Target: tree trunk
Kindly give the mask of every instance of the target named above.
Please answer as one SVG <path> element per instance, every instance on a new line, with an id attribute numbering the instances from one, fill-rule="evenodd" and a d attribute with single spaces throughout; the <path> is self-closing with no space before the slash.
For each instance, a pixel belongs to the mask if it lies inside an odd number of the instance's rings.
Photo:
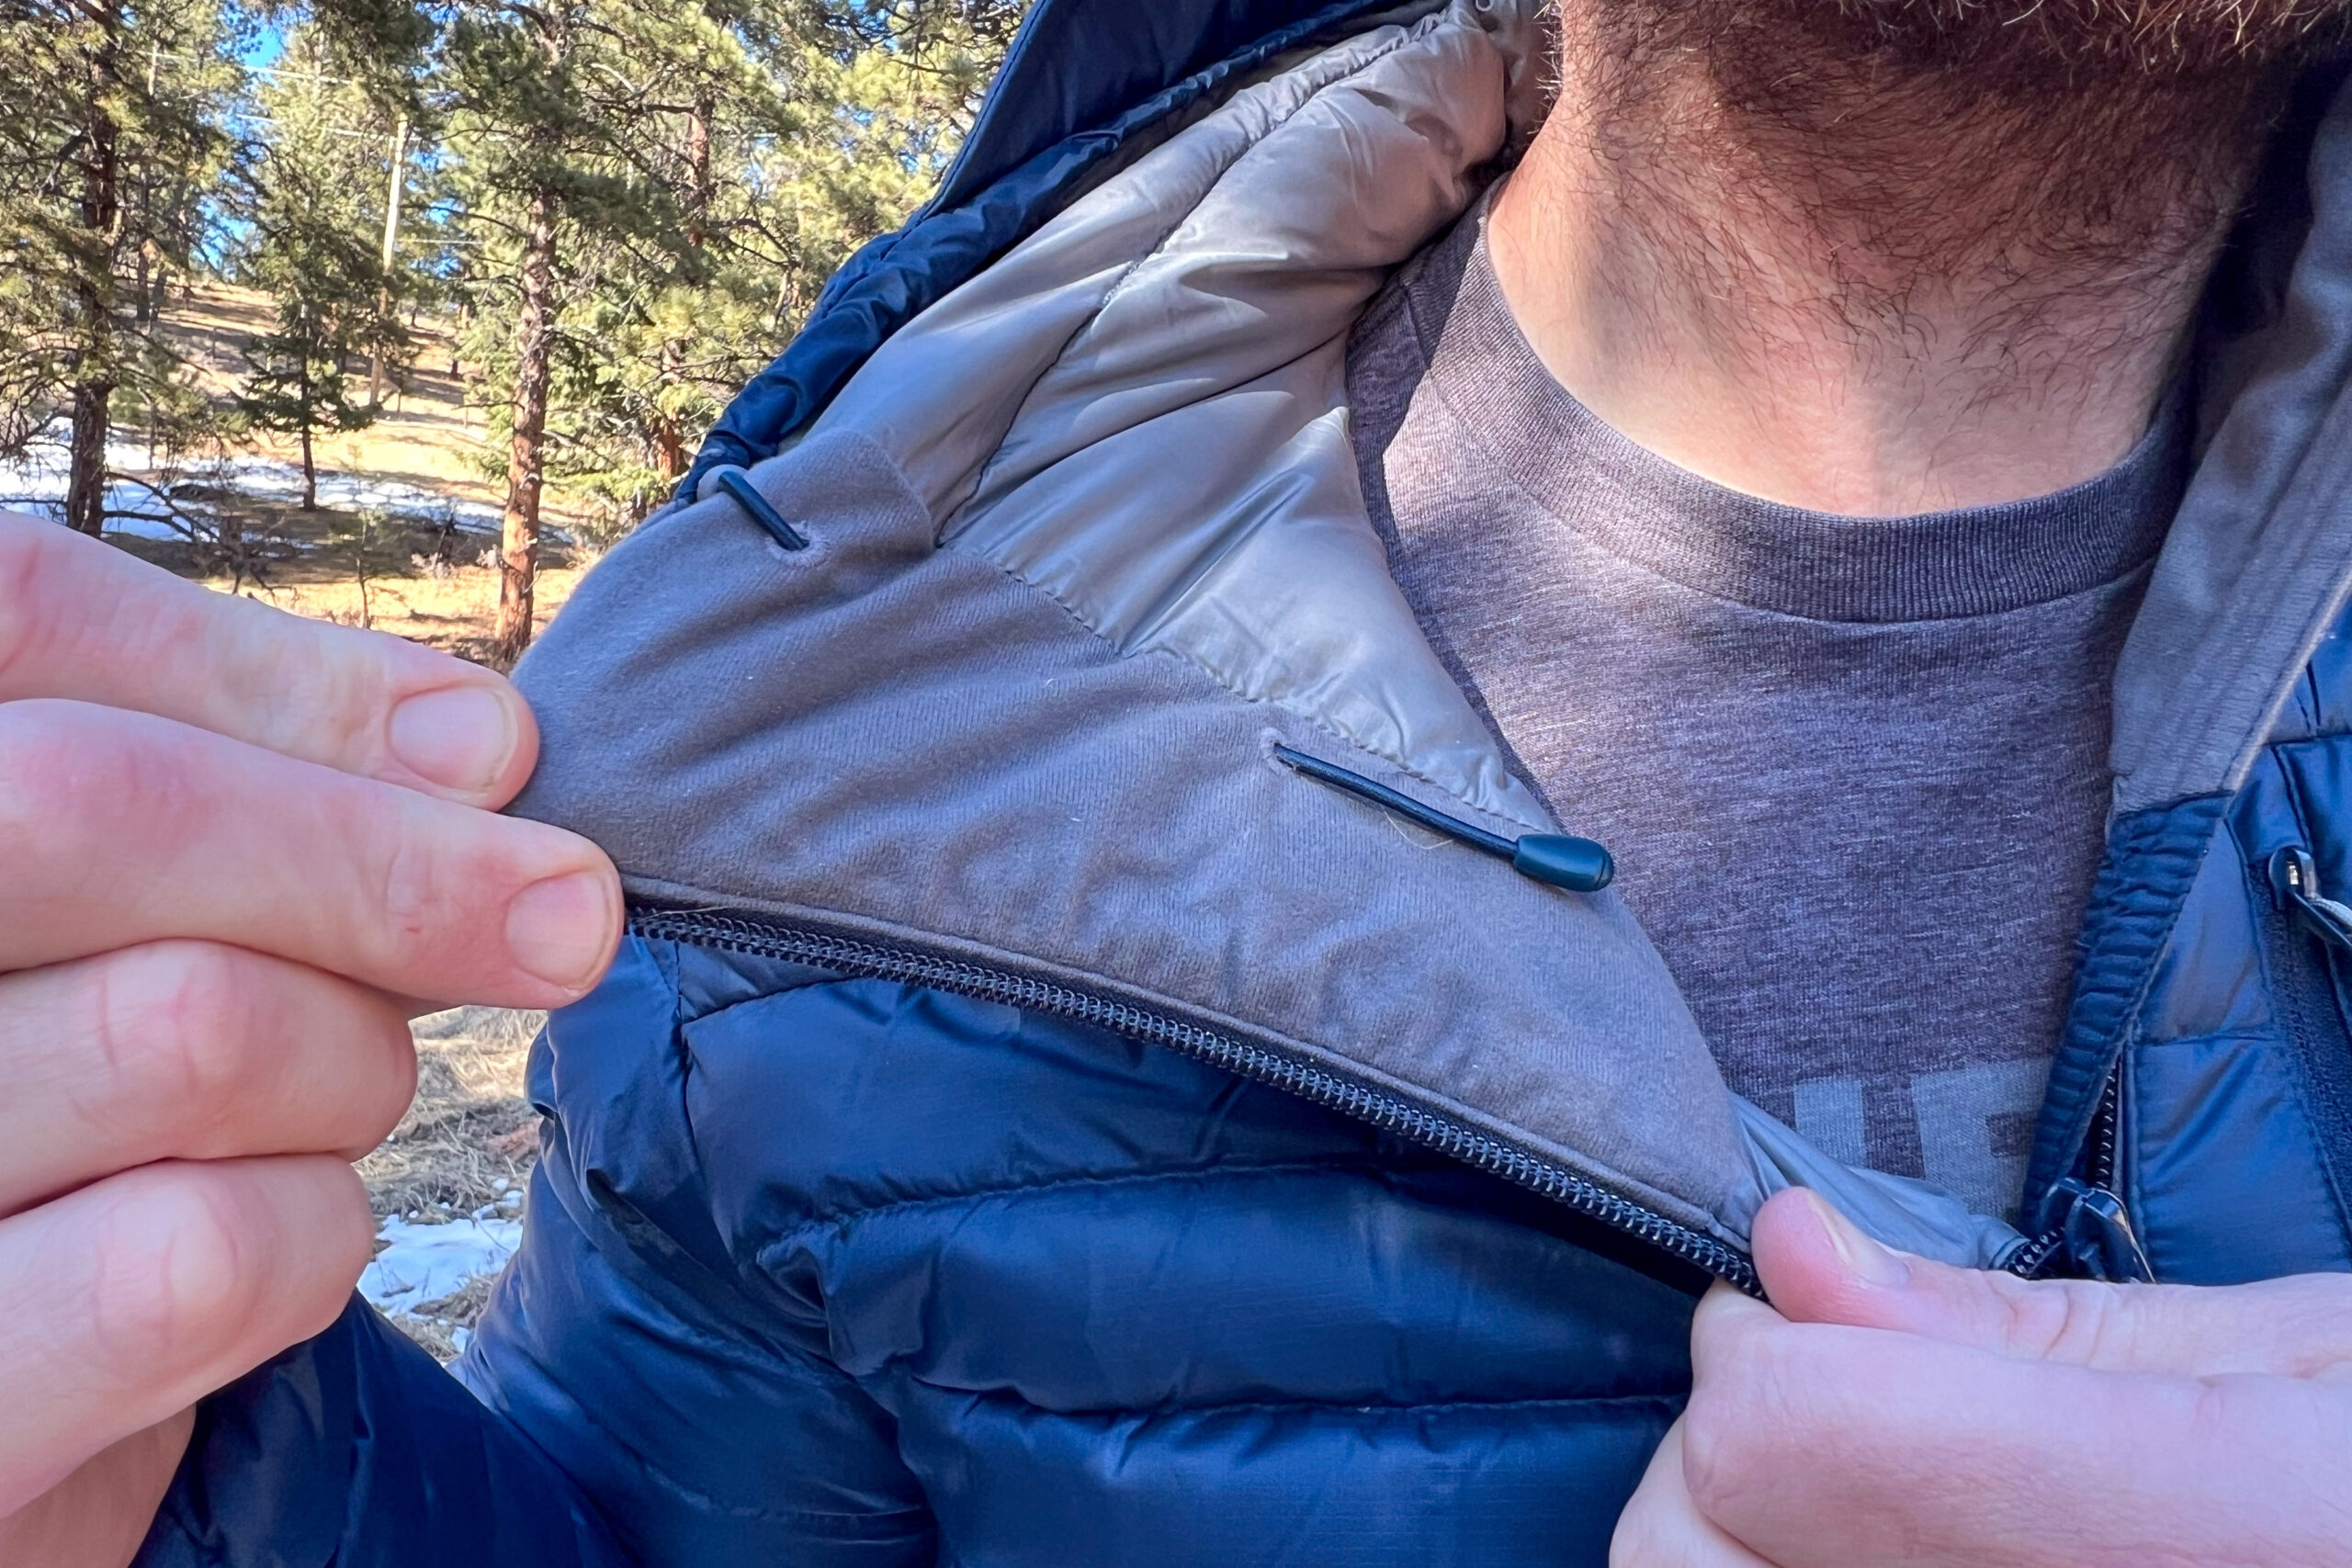
<path id="1" fill-rule="evenodd" d="M 514 416 L 501 550 L 501 596 L 494 636 L 498 655 L 508 662 L 519 658 L 534 636 L 535 584 L 543 483 L 544 439 L 549 389 L 556 223 L 554 194 L 543 186 L 532 195 L 521 268 Z"/>
<path id="2" fill-rule="evenodd" d="M 656 414 L 652 431 L 656 475 L 667 486 L 674 486 L 684 475 L 686 465 L 684 433 L 675 420 L 665 415 Z"/>
<path id="3" fill-rule="evenodd" d="M 685 145 L 686 179 L 685 206 L 685 239 L 697 254 L 708 243 L 708 210 L 712 191 L 712 152 L 711 122 L 715 109 L 707 98 L 695 103 L 687 117 Z M 685 433 L 675 417 L 662 410 L 658 401 L 648 428 L 657 476 L 664 487 L 664 498 L 684 476 L 689 465 Z M 665 340 L 660 351 L 660 386 L 666 390 L 683 378 L 679 344 Z M 698 279 L 701 259 L 698 254 L 686 260 L 688 280 Z M 639 507 L 638 522 L 650 510 L 650 504 Z"/>
<path id="4" fill-rule="evenodd" d="M 313 387 L 310 372 L 309 354 L 307 348 L 301 350 L 297 367 L 298 429 L 303 487 L 300 511 L 308 514 L 317 511 L 317 488 L 313 442 Z"/>
<path id="5" fill-rule="evenodd" d="M 302 498 L 300 509 L 304 514 L 318 511 L 316 471 L 314 457 L 311 423 L 306 414 L 300 423 L 299 432 L 300 458 L 303 479 Z"/>
<path id="6" fill-rule="evenodd" d="M 102 533 L 106 517 L 107 443 L 114 383 L 112 373 L 113 271 L 119 240 L 119 129 L 107 103 L 116 80 L 121 19 L 119 0 L 109 0 L 97 14 L 101 40 L 90 54 L 80 212 L 88 248 L 77 271 L 75 299 L 79 330 L 73 387 L 66 522 L 77 531 L 95 536 Z"/>
<path id="7" fill-rule="evenodd" d="M 405 114 L 397 119 L 390 148 L 386 220 L 380 254 L 381 281 L 377 300 L 377 318 L 370 327 L 375 338 L 370 354 L 368 402 L 372 408 L 382 407 L 385 344 L 382 339 L 390 310 L 390 284 L 398 257 L 398 241 L 403 198 L 409 123 Z"/>
<path id="8" fill-rule="evenodd" d="M 311 423 L 306 416 L 300 426 L 300 439 L 303 481 L 301 511 L 307 513 L 318 511 L 316 472 L 313 451 Z"/>
<path id="9" fill-rule="evenodd" d="M 686 130 L 686 239 L 689 245 L 699 251 L 708 241 L 707 216 L 712 188 L 712 146 L 710 127 L 715 107 L 707 99 L 696 101 L 689 114 Z"/>
<path id="10" fill-rule="evenodd" d="M 112 386 L 102 379 L 77 381 L 73 389 L 66 515 L 68 526 L 94 537 L 102 535 L 106 515 L 107 442 Z"/>

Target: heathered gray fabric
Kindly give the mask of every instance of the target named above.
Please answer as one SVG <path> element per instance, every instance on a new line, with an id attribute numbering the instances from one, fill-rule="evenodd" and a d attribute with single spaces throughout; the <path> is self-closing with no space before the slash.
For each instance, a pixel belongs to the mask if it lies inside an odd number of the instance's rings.
<path id="1" fill-rule="evenodd" d="M 1298 776 L 1269 755 L 1276 739 L 1427 795 L 1428 788 L 1298 714 L 1238 698 L 1184 660 L 1122 654 L 1038 591 L 971 553 L 933 547 L 936 522 L 871 440 L 835 432 L 755 472 L 763 493 L 812 535 L 811 549 L 784 557 L 726 500 L 702 502 L 639 533 L 591 575 L 524 672 L 543 723 L 545 761 L 524 806 L 604 843 L 638 893 L 774 912 L 1103 991 L 1323 1064 L 1564 1161 L 1685 1224 L 1720 1231 L 1755 1200 L 1728 1094 L 1654 951 L 1616 900 L 1568 898 Z"/>
<path id="2" fill-rule="evenodd" d="M 2112 667 L 2186 477 L 2181 400 L 2118 468 L 2044 500 L 1904 519 L 1846 518 L 1756 501 L 1692 475 L 1621 437 L 1554 381 L 1518 329 L 1487 261 L 1481 209 L 1412 268 L 1355 338 L 1350 380 L 1367 496 L 1402 586 L 1437 647 L 1558 816 L 1616 852 L 1622 892 L 1674 972 L 1732 1088 L 1835 1154 L 1947 1187 L 1988 1213 L 2014 1206 L 2070 984 L 2073 940 L 2104 845 Z"/>

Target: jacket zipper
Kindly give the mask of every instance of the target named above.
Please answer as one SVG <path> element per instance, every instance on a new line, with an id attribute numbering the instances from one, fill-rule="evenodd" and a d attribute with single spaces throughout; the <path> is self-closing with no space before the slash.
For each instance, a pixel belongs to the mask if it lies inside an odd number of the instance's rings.
<path id="1" fill-rule="evenodd" d="M 2109 1071 L 2075 1174 L 2055 1182 L 2041 1203 L 2041 1234 L 2005 1263 L 2008 1270 L 2028 1279 L 2047 1277 L 2063 1262 L 2069 1277 L 2119 1282 L 2147 1282 L 2154 1273 L 2120 1190 L 2120 1113 L 2122 1066 L 2120 1062 Z"/>
<path id="2" fill-rule="evenodd" d="M 2042 1201 L 2043 1233 L 2009 1265 L 2030 1279 L 2047 1271 L 2062 1255 L 2077 1276 L 2104 1280 L 2151 1280 L 2154 1275 L 2119 1190 L 2120 1183 L 2120 1112 L 2122 1064 L 2111 1067 L 2086 1142 L 2078 1176 L 2059 1181 Z M 2324 895 L 2310 851 L 2298 843 L 2278 850 L 2266 868 L 2274 908 L 2265 922 L 2283 1020 L 2310 1073 L 2315 1061 L 2314 1014 L 2326 1005 L 2307 976 L 2308 955 L 2293 939 L 2298 928 L 2328 950 L 2322 962 L 2332 964 L 2352 945 L 2352 908 Z M 2339 1118 L 2352 1114 L 2352 1108 L 2335 1104 L 2339 1084 L 2317 1083 L 2313 1088 Z"/>
<path id="3" fill-rule="evenodd" d="M 2295 843 L 2277 851 L 2267 868 L 2274 904 L 2266 924 L 2278 1003 L 2306 1080 L 2324 1147 L 2342 1147 L 2352 1142 L 2352 1062 L 2346 1057 L 2346 1032 L 2352 1025 L 2343 989 L 2344 966 L 2352 957 L 2352 908 L 2329 897 L 2320 885 L 2314 860 L 2307 847 Z"/>
<path id="4" fill-rule="evenodd" d="M 2117 1282 L 2150 1282 L 2155 1278 L 2122 1195 L 2121 1139 L 2122 1063 L 2119 1061 L 2109 1071 L 2086 1137 L 2080 1175 L 2058 1182 L 2042 1206 L 2050 1228 L 2034 1245 L 2036 1271 L 2046 1270 L 2051 1262 L 2063 1254 L 2072 1277 Z"/>
<path id="5" fill-rule="evenodd" d="M 1126 1038 L 1176 1050 L 1227 1072 L 1277 1088 L 1546 1196 L 1753 1294 L 1761 1295 L 1752 1260 L 1733 1247 L 1618 1195 L 1570 1170 L 1385 1092 L 1359 1085 L 1308 1062 L 1157 1012 L 1023 975 L 760 917 L 637 906 L 630 912 L 630 929 L 637 936 L 806 964 L 847 977 L 884 979 L 975 998 L 1109 1030 Z"/>

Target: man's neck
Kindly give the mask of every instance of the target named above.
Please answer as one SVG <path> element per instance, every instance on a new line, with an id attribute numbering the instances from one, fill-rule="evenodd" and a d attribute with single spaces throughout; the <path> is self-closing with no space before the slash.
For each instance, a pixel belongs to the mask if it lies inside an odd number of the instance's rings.
<path id="1" fill-rule="evenodd" d="M 1695 34 L 1676 19 L 1708 8 L 1664 0 L 1565 0 L 1563 93 L 1553 116 L 1493 208 L 1489 249 L 1507 299 L 1543 362 L 1569 390 L 1632 440 L 1721 484 L 1792 505 L 1856 515 L 1894 515 L 2025 499 L 2095 478 L 2124 456 L 2146 429 L 2258 150 L 2262 128 L 2242 85 L 2111 81 L 2052 91 L 1982 92 L 1980 84 L 1790 41 L 1784 30 L 1727 25 Z"/>

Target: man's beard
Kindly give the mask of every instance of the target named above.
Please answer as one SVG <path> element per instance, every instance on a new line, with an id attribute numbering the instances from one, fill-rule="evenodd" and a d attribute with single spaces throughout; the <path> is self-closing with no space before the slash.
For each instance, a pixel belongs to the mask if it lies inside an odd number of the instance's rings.
<path id="1" fill-rule="evenodd" d="M 2007 245 L 2045 276 L 2096 272 L 2123 257 L 2201 266 L 2301 68 L 2344 47 L 2352 29 L 2352 0 L 1563 0 L 1565 68 L 1624 124 L 1647 124 L 1656 153 L 1676 141 L 1702 201 L 1736 208 L 1750 189 L 1776 190 L 1780 209 L 1810 211 L 1839 246 L 1934 271 L 1939 259 L 1964 266 Z"/>
<path id="2" fill-rule="evenodd" d="M 2118 351 L 2165 314 L 2134 305 L 2178 298 L 2209 270 L 2301 68 L 2342 44 L 2352 0 L 1560 0 L 1564 111 L 1554 127 L 1564 143 L 1584 143 L 1584 166 L 1664 265 L 1689 274 L 1694 298 L 1760 299 L 1755 254 L 1769 253 L 1779 297 L 1814 287 L 1814 299 L 1777 307 L 1806 332 L 1838 331 L 1903 355 L 1922 312 L 1940 300 L 1944 321 L 1974 319 L 1986 357 L 2086 363 Z M 2087 319 L 2093 326 L 2064 333 L 2047 323 Z M 2109 302 L 2104 315 L 2076 308 L 2086 299 Z"/>
<path id="3" fill-rule="evenodd" d="M 2060 81 L 2088 74 L 2177 81 L 2266 74 L 2338 44 L 2352 7 L 2343 0 L 1730 0 L 1757 22 L 1792 26 L 1835 48 L 1878 51 L 1912 68 L 1974 72 L 1993 82 Z"/>

